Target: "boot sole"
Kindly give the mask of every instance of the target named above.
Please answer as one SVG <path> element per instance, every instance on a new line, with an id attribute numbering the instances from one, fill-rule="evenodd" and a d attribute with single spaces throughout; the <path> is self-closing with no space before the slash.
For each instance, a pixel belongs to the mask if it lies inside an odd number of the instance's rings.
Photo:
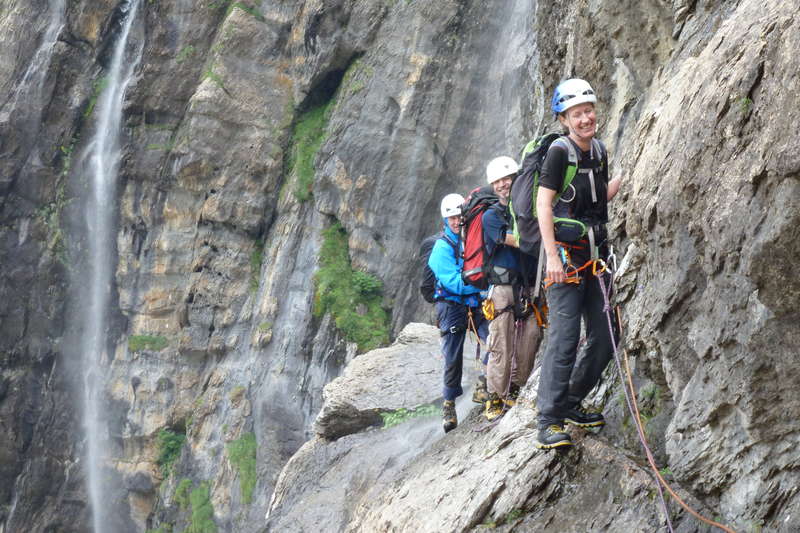
<path id="1" fill-rule="evenodd" d="M 585 428 L 595 428 L 606 425 L 604 420 L 590 423 L 580 423 L 576 421 L 566 418 L 564 423 L 568 423 L 576 427 Z"/>
<path id="2" fill-rule="evenodd" d="M 569 446 L 573 446 L 573 443 L 570 441 L 561 441 L 556 443 L 550 444 L 543 444 L 535 440 L 534 444 L 536 448 L 541 449 L 552 449 L 560 447 Z"/>

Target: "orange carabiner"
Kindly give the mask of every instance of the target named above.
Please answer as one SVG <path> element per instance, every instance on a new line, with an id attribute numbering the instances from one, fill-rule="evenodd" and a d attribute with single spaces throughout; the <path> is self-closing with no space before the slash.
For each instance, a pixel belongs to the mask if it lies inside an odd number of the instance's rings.
<path id="1" fill-rule="evenodd" d="M 595 277 L 596 276 L 605 272 L 607 268 L 607 266 L 605 262 L 601 259 L 595 259 L 592 263 L 592 273 Z M 597 269 L 598 262 L 601 266 L 600 270 Z"/>

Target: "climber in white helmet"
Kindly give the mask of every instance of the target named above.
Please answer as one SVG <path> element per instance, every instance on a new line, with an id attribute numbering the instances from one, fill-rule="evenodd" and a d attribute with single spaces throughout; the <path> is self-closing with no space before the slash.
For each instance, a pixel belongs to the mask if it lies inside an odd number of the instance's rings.
<path id="1" fill-rule="evenodd" d="M 468 313 L 471 312 L 479 332 L 485 338 L 486 325 L 480 307 L 481 300 L 479 289 L 464 283 L 461 276 L 463 261 L 462 257 L 463 247 L 460 236 L 461 215 L 464 198 L 458 194 L 449 194 L 443 198 L 440 209 L 444 224 L 443 236 L 435 242 L 428 260 L 428 265 L 436 277 L 436 286 L 435 293 L 438 324 L 440 329 L 442 349 L 445 361 L 443 393 L 443 425 L 445 433 L 454 429 L 458 423 L 455 407 L 455 399 L 464 393 L 461 384 L 463 364 L 463 348 L 468 322 Z"/>
<path id="2" fill-rule="evenodd" d="M 489 421 L 494 420 L 516 403 L 521 387 L 525 385 L 533 367 L 534 358 L 541 336 L 530 299 L 531 280 L 526 278 L 523 272 L 523 262 L 535 263 L 537 258 L 522 253 L 513 234 L 513 223 L 509 209 L 511 187 L 519 169 L 515 160 L 507 156 L 501 156 L 489 161 L 486 170 L 487 182 L 500 200 L 482 214 L 483 237 L 487 260 L 487 276 L 490 287 L 485 308 L 489 305 L 486 318 L 491 320 L 489 327 L 489 356 L 486 373 L 489 396 L 485 404 L 484 414 Z M 535 272 L 535 268 L 529 268 L 528 272 Z"/>

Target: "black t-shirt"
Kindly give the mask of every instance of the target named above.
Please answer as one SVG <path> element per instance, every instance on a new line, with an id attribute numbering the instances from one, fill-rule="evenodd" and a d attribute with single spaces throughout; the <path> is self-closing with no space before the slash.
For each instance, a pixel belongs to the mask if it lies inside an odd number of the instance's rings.
<path id="1" fill-rule="evenodd" d="M 568 190 L 564 193 L 554 209 L 554 216 L 571 218 L 579 220 L 590 225 L 600 225 L 608 222 L 607 202 L 608 174 L 607 158 L 605 148 L 601 143 L 602 153 L 594 153 L 598 150 L 582 151 L 570 138 L 565 138 L 575 149 L 578 155 L 578 170 Z M 560 142 L 554 142 L 550 147 L 543 163 L 539 180 L 540 186 L 557 191 L 561 190 L 568 162 L 568 151 Z M 594 199 L 592 192 L 591 176 L 594 181 Z"/>
<path id="2" fill-rule="evenodd" d="M 588 151 L 583 151 L 568 137 L 563 138 L 575 148 L 578 158 L 578 169 L 570 186 L 553 208 L 554 217 L 559 217 L 575 219 L 595 228 L 598 246 L 606 237 L 604 225 L 608 222 L 607 193 L 609 179 L 607 157 L 605 146 L 598 141 L 601 147 L 600 153 L 594 148 Z M 542 165 L 539 181 L 540 186 L 557 191 L 561 190 L 569 160 L 567 148 L 560 142 L 554 142 L 550 147 Z M 588 248 L 585 254 L 578 252 L 579 257 L 575 257 L 575 263 L 589 253 Z"/>

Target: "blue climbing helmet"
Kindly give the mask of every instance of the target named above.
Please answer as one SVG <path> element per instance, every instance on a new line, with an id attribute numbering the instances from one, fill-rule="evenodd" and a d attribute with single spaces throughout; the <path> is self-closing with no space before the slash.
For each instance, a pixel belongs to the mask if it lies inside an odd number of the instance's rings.
<path id="1" fill-rule="evenodd" d="M 551 102 L 551 106 L 552 110 L 556 115 L 576 105 L 589 102 L 594 104 L 597 101 L 595 93 L 589 83 L 582 79 L 574 78 L 560 83 L 555 90 Z"/>

